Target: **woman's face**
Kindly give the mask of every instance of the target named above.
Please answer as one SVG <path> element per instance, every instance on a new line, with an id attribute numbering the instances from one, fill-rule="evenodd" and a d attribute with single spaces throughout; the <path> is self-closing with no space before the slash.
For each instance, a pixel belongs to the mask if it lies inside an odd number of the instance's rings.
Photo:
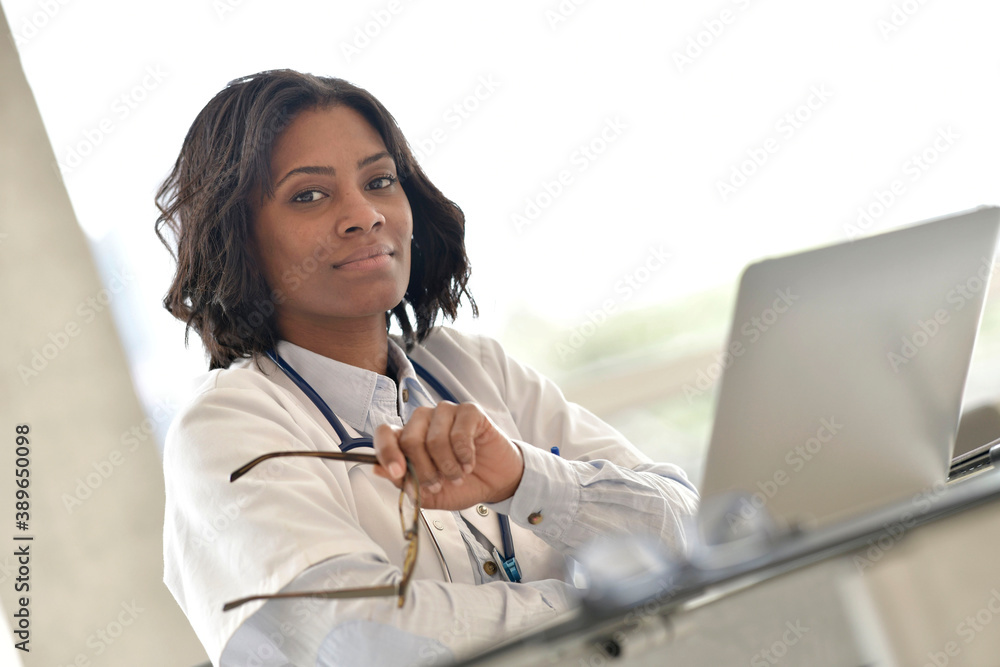
<path id="1" fill-rule="evenodd" d="M 352 108 L 343 105 L 302 111 L 274 142 L 270 173 L 276 186 L 273 198 L 264 201 L 255 212 L 254 237 L 267 284 L 284 298 L 276 307 L 279 331 L 283 338 L 293 338 L 297 329 L 333 329 L 351 321 L 359 324 L 374 320 L 384 329 L 384 313 L 401 302 L 409 282 L 412 215 L 408 200 L 398 181 L 396 166 L 377 131 Z"/>

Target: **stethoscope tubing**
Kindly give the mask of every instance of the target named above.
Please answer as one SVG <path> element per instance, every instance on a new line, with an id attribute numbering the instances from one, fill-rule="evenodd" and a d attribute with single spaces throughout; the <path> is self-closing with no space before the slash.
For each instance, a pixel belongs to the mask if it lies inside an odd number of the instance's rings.
<path id="1" fill-rule="evenodd" d="M 313 402 L 330 424 L 339 438 L 341 451 L 345 452 L 361 447 L 374 448 L 373 437 L 363 434 L 359 438 L 350 437 L 340 420 L 324 400 L 301 375 L 274 350 L 268 350 L 266 354 L 278 367 Z M 511 580 L 520 581 L 520 575 L 516 562 L 512 535 L 508 516 L 497 512 L 500 528 L 503 551 L 504 569 Z M 408 358 L 418 376 L 434 389 L 443 400 L 459 403 L 458 399 L 435 377 L 421 365 Z"/>

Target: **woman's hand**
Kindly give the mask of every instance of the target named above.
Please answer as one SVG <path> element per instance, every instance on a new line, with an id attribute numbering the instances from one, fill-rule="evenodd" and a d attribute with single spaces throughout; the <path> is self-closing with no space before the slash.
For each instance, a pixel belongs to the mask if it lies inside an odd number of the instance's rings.
<path id="1" fill-rule="evenodd" d="M 391 481 L 399 488 L 403 482 L 407 459 L 412 463 L 421 486 L 421 505 L 429 509 L 461 510 L 481 502 L 498 502 L 509 498 L 518 487 L 523 473 L 523 460 L 520 448 L 498 429 L 477 404 L 442 401 L 435 408 L 422 407 L 416 409 L 409 420 L 402 428 L 382 425 L 376 429 L 373 440 L 379 464 L 374 473 Z"/>

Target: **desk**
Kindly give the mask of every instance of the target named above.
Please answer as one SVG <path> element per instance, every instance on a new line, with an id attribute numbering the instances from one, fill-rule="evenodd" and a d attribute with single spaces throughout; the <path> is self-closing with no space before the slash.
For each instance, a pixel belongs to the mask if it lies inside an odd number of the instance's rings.
<path id="1" fill-rule="evenodd" d="M 1000 471 L 988 471 L 849 522 L 785 538 L 761 557 L 725 568 L 701 569 L 689 566 L 676 571 L 672 583 L 647 586 L 645 597 L 615 609 L 599 605 L 584 606 L 577 614 L 553 626 L 518 639 L 461 664 L 470 665 L 572 665 L 576 667 L 615 665 L 806 665 L 810 667 L 853 665 L 951 666 L 990 667 L 1000 663 Z"/>

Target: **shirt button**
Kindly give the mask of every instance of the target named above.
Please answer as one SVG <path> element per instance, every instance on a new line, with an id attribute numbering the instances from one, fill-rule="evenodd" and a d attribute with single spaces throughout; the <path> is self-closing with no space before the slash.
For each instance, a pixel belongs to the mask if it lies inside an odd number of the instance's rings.
<path id="1" fill-rule="evenodd" d="M 402 399 L 404 403 L 408 402 L 409 397 L 409 393 L 408 388 L 403 388 L 401 393 Z"/>
<path id="2" fill-rule="evenodd" d="M 490 576 L 495 575 L 498 570 L 496 563 L 492 561 L 488 561 L 483 564 L 483 569 L 486 574 Z"/>
<path id="3" fill-rule="evenodd" d="M 484 506 L 485 505 L 479 504 L 476 508 L 477 512 L 480 516 L 484 516 L 484 517 L 489 515 L 489 509 Z"/>
<path id="4" fill-rule="evenodd" d="M 434 527 L 439 530 L 444 530 L 444 523 L 440 520 L 434 520 L 433 523 Z"/>
<path id="5" fill-rule="evenodd" d="M 532 525 L 537 525 L 543 521 L 543 515 L 539 512 L 535 512 L 528 515 L 528 523 Z"/>

